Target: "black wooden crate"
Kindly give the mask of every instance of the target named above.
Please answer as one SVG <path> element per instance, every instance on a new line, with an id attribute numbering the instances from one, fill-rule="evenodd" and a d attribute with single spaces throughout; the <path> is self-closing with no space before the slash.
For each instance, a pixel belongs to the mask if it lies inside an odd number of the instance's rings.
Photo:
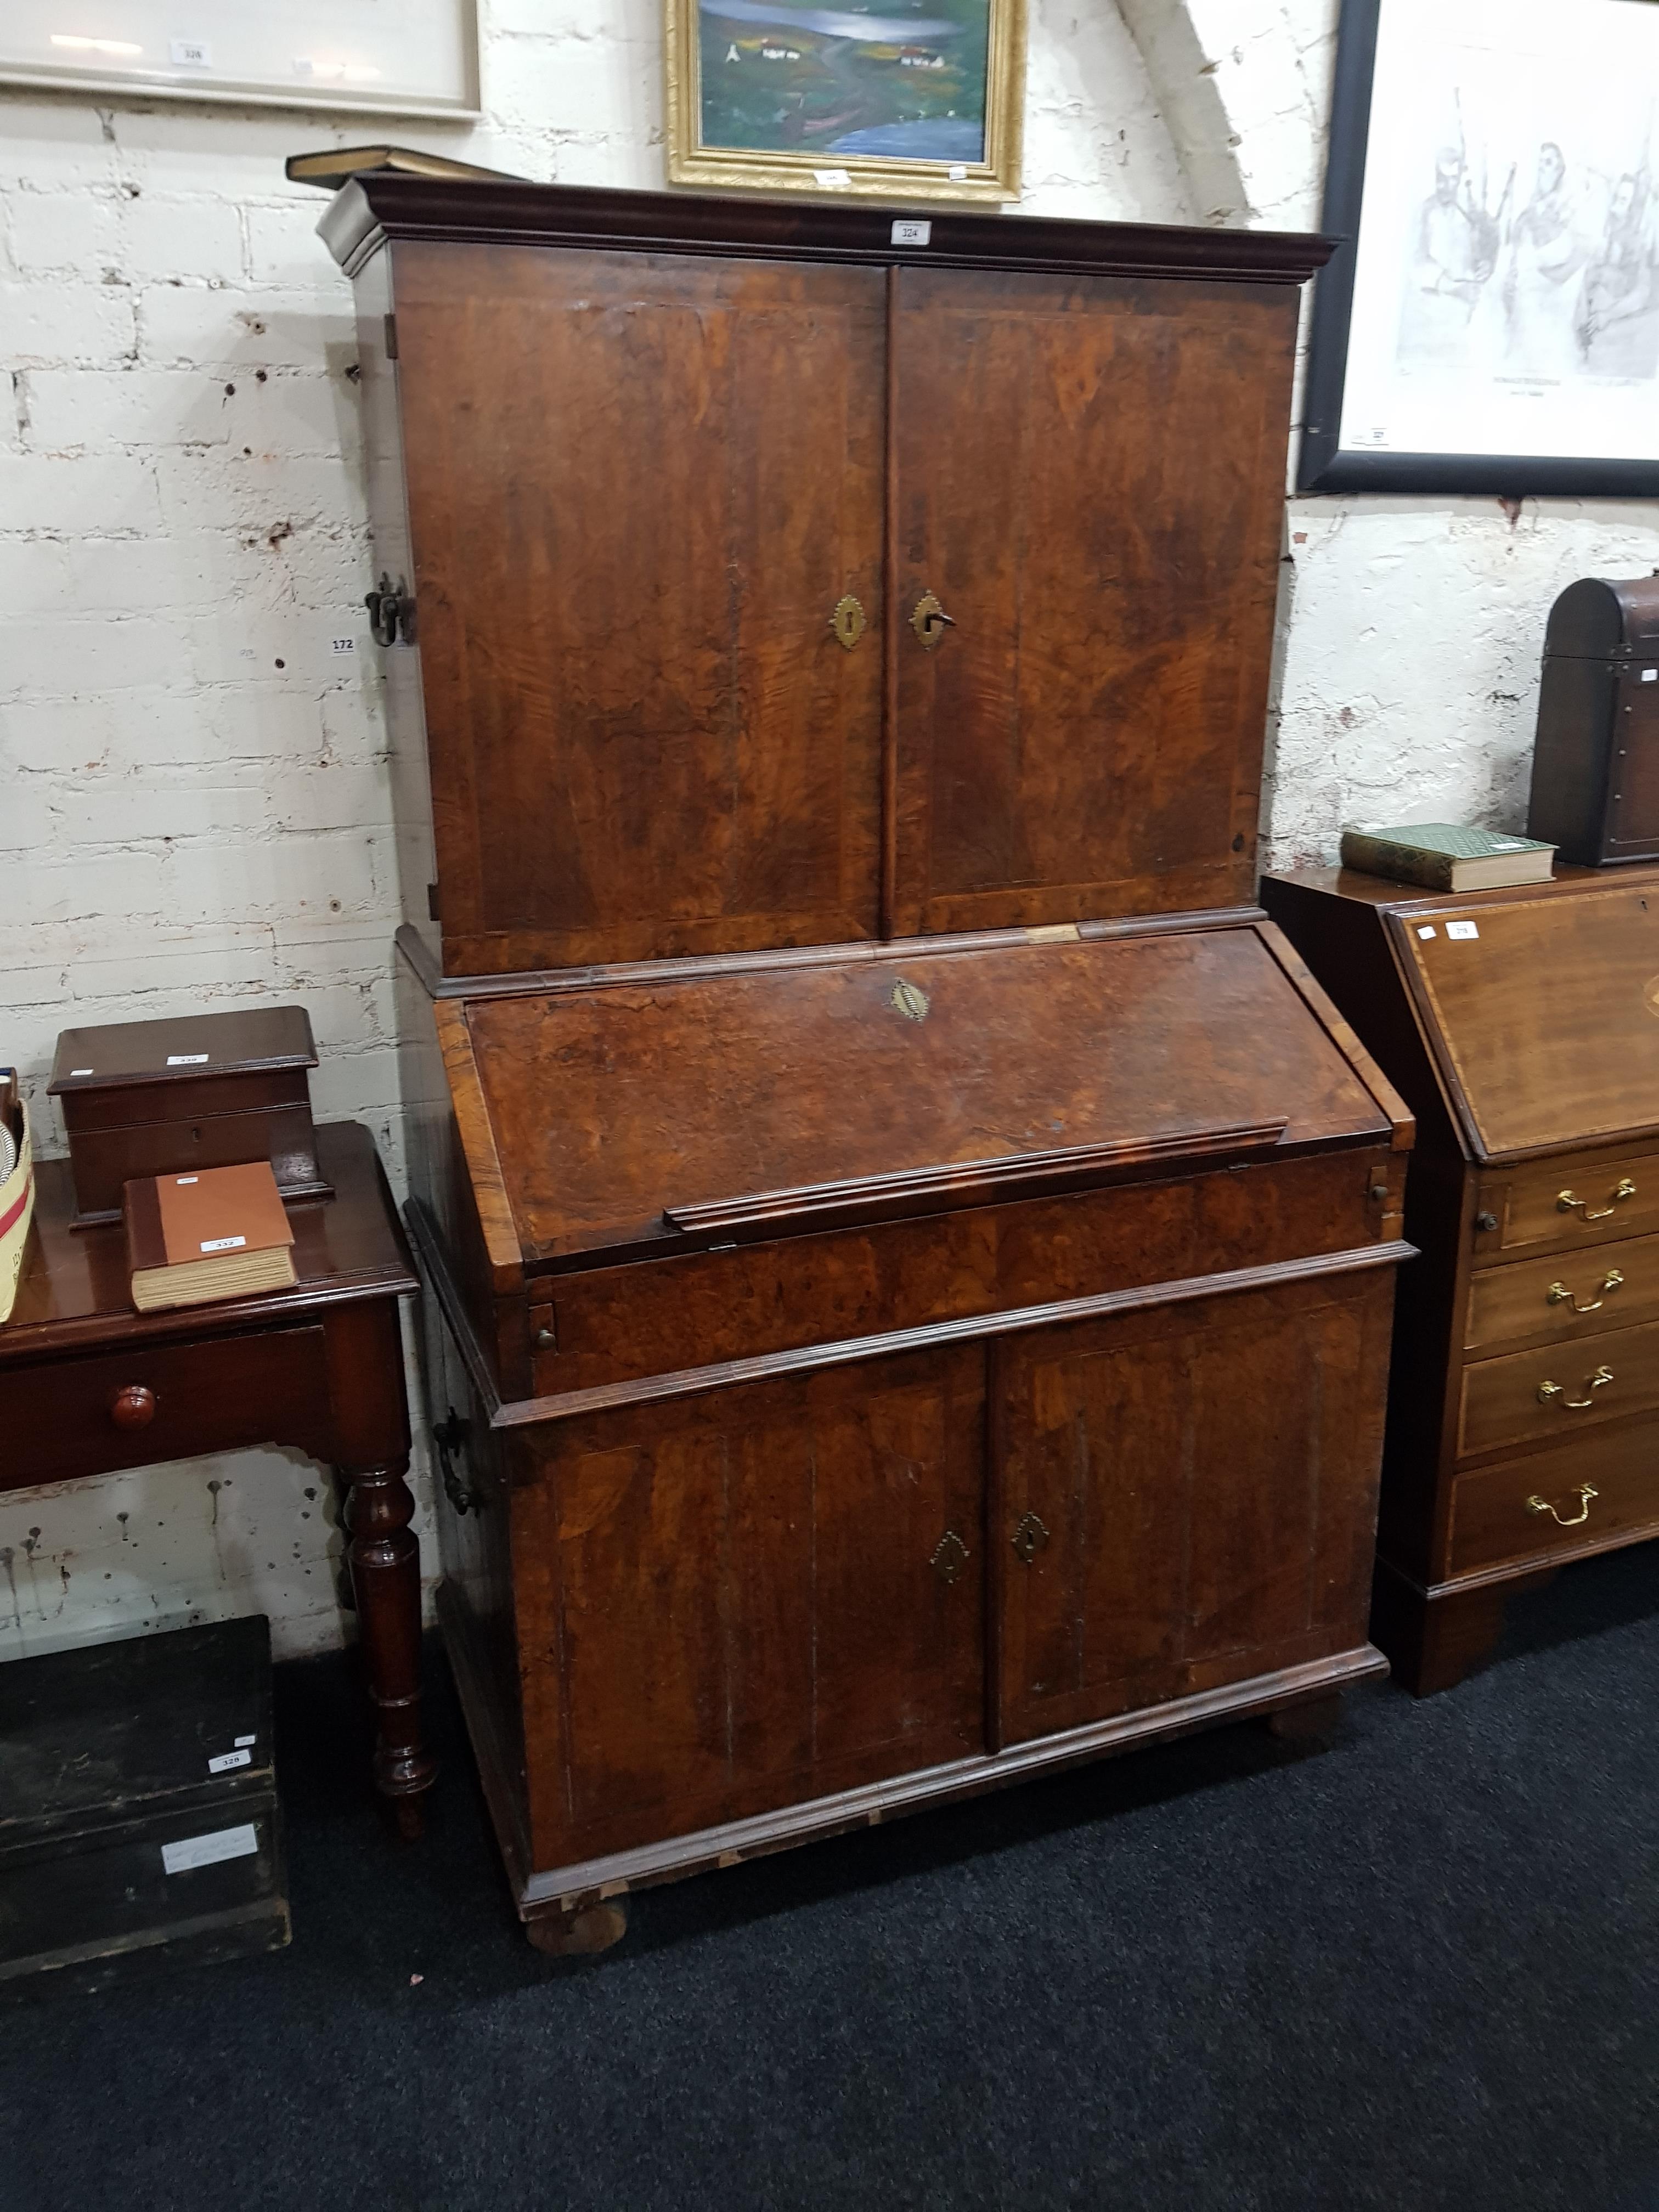
<path id="1" fill-rule="evenodd" d="M 273 1761 L 269 1622 L 254 1616 L 0 1664 L 0 1998 L 66 1986 L 95 1990 L 142 1966 L 222 1959 L 276 1949 L 289 1942 L 289 1921 Z"/>

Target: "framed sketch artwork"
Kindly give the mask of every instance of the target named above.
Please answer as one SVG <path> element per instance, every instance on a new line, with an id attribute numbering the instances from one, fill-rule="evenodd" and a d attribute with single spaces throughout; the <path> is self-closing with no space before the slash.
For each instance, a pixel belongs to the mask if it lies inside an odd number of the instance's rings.
<path id="1" fill-rule="evenodd" d="M 678 184 L 849 194 L 903 202 L 937 198 L 1003 202 L 1018 197 L 1024 75 L 1025 0 L 869 0 L 869 4 L 818 4 L 818 0 L 665 0 L 669 179 Z"/>
<path id="2" fill-rule="evenodd" d="M 1304 490 L 1376 489 L 1644 495 L 1659 494 L 1659 3 L 1642 0 L 1343 0 L 1323 226 L 1345 241 L 1318 281 L 1299 483 Z"/>
<path id="3" fill-rule="evenodd" d="M 0 0 L 0 83 L 289 108 L 465 118 L 480 113 L 476 0 Z"/>

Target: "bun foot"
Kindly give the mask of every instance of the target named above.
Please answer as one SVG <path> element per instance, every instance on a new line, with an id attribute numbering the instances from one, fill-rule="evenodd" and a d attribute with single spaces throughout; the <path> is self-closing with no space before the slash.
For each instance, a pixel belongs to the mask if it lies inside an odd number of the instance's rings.
<path id="1" fill-rule="evenodd" d="M 1267 1717 L 1267 1727 L 1274 1736 L 1311 1747 L 1328 1746 L 1334 1740 L 1340 1722 L 1343 1705 L 1342 1694 L 1339 1692 L 1276 1710 Z"/>
<path id="2" fill-rule="evenodd" d="M 554 1911 L 526 1920 L 526 1932 L 531 1943 L 546 1955 L 559 1957 L 591 1955 L 605 1952 L 619 1942 L 628 1930 L 628 1910 L 626 1901 L 614 1899 L 572 1912 Z"/>

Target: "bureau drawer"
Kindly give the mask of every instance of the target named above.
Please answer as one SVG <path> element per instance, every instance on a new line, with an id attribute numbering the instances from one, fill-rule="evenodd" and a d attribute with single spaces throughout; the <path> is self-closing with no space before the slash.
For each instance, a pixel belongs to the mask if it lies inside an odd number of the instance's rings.
<path id="1" fill-rule="evenodd" d="M 138 1345 L 123 1352 L 56 1358 L 0 1370 L 0 1489 L 19 1487 L 266 1443 L 291 1444 L 325 1457 L 331 1427 L 323 1328 L 315 1327 L 179 1344 Z"/>
<path id="2" fill-rule="evenodd" d="M 1574 1549 L 1647 1528 L 1659 1534 L 1659 1422 L 1644 1422 L 1589 1434 L 1551 1450 L 1529 1454 L 1459 1477 L 1454 1484 L 1449 1571 L 1454 1576 L 1544 1552 Z"/>
<path id="3" fill-rule="evenodd" d="M 1479 1188 L 1476 1213 L 1491 1216 L 1497 1225 L 1476 1232 L 1474 1249 L 1477 1262 L 1489 1264 L 1529 1247 L 1589 1245 L 1659 1230 L 1659 1154 L 1649 1152 L 1631 1155 L 1560 1155 L 1483 1176 Z"/>
<path id="4" fill-rule="evenodd" d="M 1399 1155 L 1358 1151 L 876 1224 L 870 1228 L 782 1238 L 559 1276 L 532 1289 L 529 1316 L 534 1392 L 547 1394 L 830 1341 L 1367 1245 L 1385 1233 L 1386 1208 L 1401 1208 L 1406 1164 Z"/>
<path id="5" fill-rule="evenodd" d="M 1659 1406 L 1659 1322 L 1480 1362 L 1463 1370 L 1458 1449 L 1465 1456 L 1516 1443 L 1555 1438 L 1603 1421 Z"/>
<path id="6" fill-rule="evenodd" d="M 1626 1239 L 1612 1249 L 1555 1255 L 1474 1272 L 1464 1343 L 1470 1351 L 1488 1351 L 1503 1344 L 1552 1336 L 1570 1341 L 1659 1315 L 1659 1236 Z"/>

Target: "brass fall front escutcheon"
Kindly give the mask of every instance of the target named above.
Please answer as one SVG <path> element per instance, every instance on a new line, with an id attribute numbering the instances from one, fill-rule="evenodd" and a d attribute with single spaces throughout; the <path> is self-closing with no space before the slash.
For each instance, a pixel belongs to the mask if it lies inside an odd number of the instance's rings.
<path id="1" fill-rule="evenodd" d="M 848 652 L 854 649 L 867 627 L 867 621 L 860 602 L 856 597 L 848 593 L 840 599 L 831 615 L 830 624 L 839 643 Z"/>
<path id="2" fill-rule="evenodd" d="M 918 600 L 909 617 L 910 625 L 924 647 L 931 651 L 939 643 L 946 627 L 954 626 L 954 619 L 945 612 L 935 594 L 930 590 L 924 592 Z"/>
<path id="3" fill-rule="evenodd" d="M 1036 1513 L 1027 1511 L 1017 1525 L 1012 1537 L 1012 1547 L 1024 1565 L 1031 1565 L 1038 1553 L 1048 1546 L 1051 1534 Z"/>

